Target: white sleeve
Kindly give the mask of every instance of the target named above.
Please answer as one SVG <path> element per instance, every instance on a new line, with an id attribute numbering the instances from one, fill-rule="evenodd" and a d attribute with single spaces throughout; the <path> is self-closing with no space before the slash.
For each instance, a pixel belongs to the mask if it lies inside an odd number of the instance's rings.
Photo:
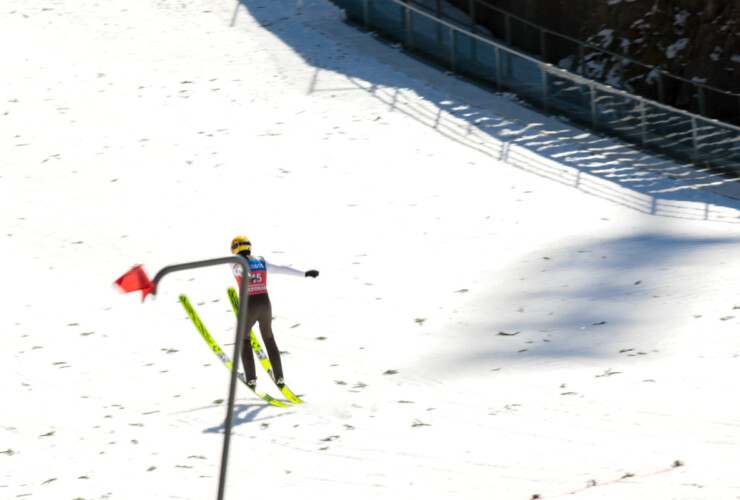
<path id="1" fill-rule="evenodd" d="M 279 274 L 290 275 L 298 277 L 305 277 L 305 272 L 292 268 L 288 266 L 282 266 L 269 263 L 265 260 L 266 269 L 268 273 L 275 274 Z"/>
<path id="2" fill-rule="evenodd" d="M 235 277 L 237 276 L 242 277 L 243 275 L 243 269 L 241 265 L 237 264 L 233 264 L 232 267 L 232 272 Z"/>

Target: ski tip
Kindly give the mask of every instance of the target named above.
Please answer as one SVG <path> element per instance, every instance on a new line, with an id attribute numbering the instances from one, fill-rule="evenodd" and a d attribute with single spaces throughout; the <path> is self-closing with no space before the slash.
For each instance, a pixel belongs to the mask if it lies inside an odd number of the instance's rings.
<path id="1" fill-rule="evenodd" d="M 291 390 L 286 387 L 288 386 L 283 386 L 283 387 L 279 389 L 281 390 L 282 394 L 291 402 L 295 404 L 305 404 L 305 401 L 302 400 L 294 394 Z"/>

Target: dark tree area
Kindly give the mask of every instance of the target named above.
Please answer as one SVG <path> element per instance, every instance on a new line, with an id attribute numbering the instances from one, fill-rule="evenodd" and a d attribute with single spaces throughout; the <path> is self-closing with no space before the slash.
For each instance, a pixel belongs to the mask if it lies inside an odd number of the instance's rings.
<path id="1" fill-rule="evenodd" d="M 621 84 L 629 91 L 687 110 L 698 112 L 736 124 L 740 123 L 740 97 L 731 97 L 709 90 L 699 95 L 694 86 L 668 75 L 677 76 L 736 94 L 740 93 L 740 0 L 449 0 L 452 4 L 473 15 L 477 24 L 486 28 L 496 37 L 548 61 L 616 86 Z M 620 57 L 588 49 L 580 55 L 577 45 L 555 36 L 546 35 L 544 43 L 539 31 L 512 17 L 506 23 L 503 15 L 488 6 L 497 7 L 541 27 L 658 68 L 663 72 L 650 71 L 640 64 L 626 62 Z"/>

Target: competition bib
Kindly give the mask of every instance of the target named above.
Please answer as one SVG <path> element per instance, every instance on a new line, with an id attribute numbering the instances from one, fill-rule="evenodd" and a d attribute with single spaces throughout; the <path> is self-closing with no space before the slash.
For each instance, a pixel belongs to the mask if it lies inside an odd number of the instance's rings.
<path id="1" fill-rule="evenodd" d="M 256 258 L 250 258 L 249 261 L 251 280 L 248 286 L 248 295 L 253 295 L 267 293 L 267 287 L 266 283 L 267 279 L 267 271 L 264 259 L 258 257 Z"/>

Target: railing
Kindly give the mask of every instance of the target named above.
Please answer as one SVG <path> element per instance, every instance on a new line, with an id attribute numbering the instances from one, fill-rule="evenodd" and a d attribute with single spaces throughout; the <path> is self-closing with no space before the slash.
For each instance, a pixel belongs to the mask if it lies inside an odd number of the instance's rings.
<path id="1" fill-rule="evenodd" d="M 740 176 L 740 127 L 735 126 L 685 111 L 597 82 L 522 53 L 481 34 L 474 33 L 460 23 L 439 17 L 434 11 L 399 0 L 332 0 L 345 10 L 348 18 L 388 38 L 401 43 L 407 50 L 444 66 L 455 72 L 499 91 L 509 91 L 546 112 L 565 116 L 573 121 L 632 143 L 696 165 Z"/>

